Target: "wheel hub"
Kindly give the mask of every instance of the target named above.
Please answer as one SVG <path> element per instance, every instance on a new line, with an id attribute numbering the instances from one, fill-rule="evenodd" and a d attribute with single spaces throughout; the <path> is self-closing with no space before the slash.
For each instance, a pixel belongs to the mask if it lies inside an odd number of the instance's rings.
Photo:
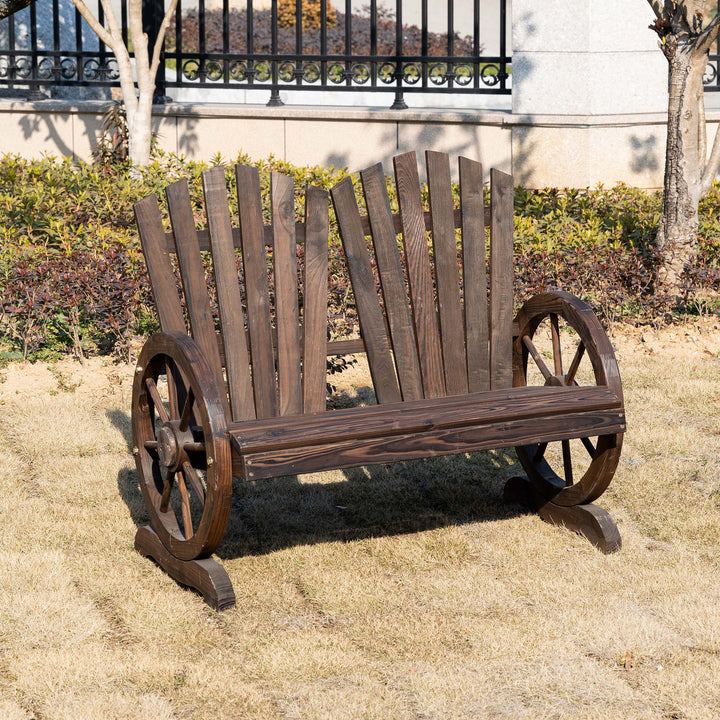
<path id="1" fill-rule="evenodd" d="M 183 449 L 183 444 L 179 435 L 179 431 L 174 423 L 167 423 L 162 426 L 157 435 L 159 457 L 161 461 L 168 469 L 173 470 L 177 469 L 182 463 L 185 458 L 185 453 Z"/>

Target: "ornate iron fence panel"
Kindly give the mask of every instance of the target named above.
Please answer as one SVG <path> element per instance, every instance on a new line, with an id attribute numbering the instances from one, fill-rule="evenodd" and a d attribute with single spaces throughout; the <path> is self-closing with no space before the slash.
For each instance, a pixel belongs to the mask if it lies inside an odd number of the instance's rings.
<path id="1" fill-rule="evenodd" d="M 720 91 L 720 40 L 713 44 L 709 56 L 708 64 L 703 78 L 704 88 L 705 92 L 716 92 Z M 716 12 L 720 12 L 720 0 L 718 0 L 718 6 Z"/>
<path id="2" fill-rule="evenodd" d="M 158 99 L 164 97 L 170 88 L 194 87 L 268 91 L 269 104 L 279 104 L 281 91 L 393 92 L 393 107 L 405 107 L 404 93 L 461 93 L 510 94 L 510 57 L 507 51 L 507 0 L 324 0 L 180 0 L 165 41 L 164 57 L 156 83 Z M 50 5 L 32 6 L 0 23 L 0 87 L 29 88 L 32 93 L 63 86 L 106 87 L 119 85 L 117 66 L 110 50 L 100 42 L 68 0 L 51 0 Z M 145 0 L 144 25 L 152 43 L 164 15 L 161 2 Z M 127 38 L 127 0 L 117 0 L 118 17 Z M 98 2 L 98 14 L 103 22 L 102 8 Z"/>

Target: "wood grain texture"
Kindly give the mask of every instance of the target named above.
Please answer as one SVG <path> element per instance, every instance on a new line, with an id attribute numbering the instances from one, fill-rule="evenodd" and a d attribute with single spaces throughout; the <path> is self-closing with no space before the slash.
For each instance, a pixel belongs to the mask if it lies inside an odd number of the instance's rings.
<path id="1" fill-rule="evenodd" d="M 446 391 L 448 395 L 468 393 L 467 364 L 465 346 L 464 320 L 461 303 L 459 269 L 457 253 L 449 157 L 444 153 L 427 151 L 426 158 L 430 211 L 432 222 L 432 238 L 438 301 L 438 312 Z"/>
<path id="2" fill-rule="evenodd" d="M 168 249 L 165 240 L 165 234 L 157 198 L 153 193 L 134 205 L 134 211 L 150 281 L 156 309 L 161 329 L 165 332 L 187 332 L 178 292 L 176 276 L 173 271 Z M 175 252 L 174 243 L 171 252 Z"/>
<path id="3" fill-rule="evenodd" d="M 197 231 L 201 251 L 210 251 L 209 234 L 207 230 L 199 229 Z M 296 240 L 300 243 L 305 242 L 305 222 L 296 222 L 295 228 Z M 264 225 L 263 234 L 265 243 L 268 247 L 272 247 L 273 232 L 271 223 Z M 168 252 L 174 252 L 174 237 L 171 231 L 164 234 L 166 247 Z M 399 213 L 392 213 L 392 219 L 396 234 L 400 234 L 402 230 L 402 225 Z M 241 249 L 241 240 L 240 229 L 235 227 L 233 231 L 233 239 L 236 248 Z M 361 221 L 364 234 L 369 235 L 371 230 L 368 216 L 362 215 Z M 427 231 L 431 231 L 431 218 L 429 212 L 424 212 L 423 217 Z M 461 210 L 455 209 L 454 214 L 455 227 L 459 228 L 461 224 Z M 490 208 L 485 207 L 484 225 L 490 225 Z"/>
<path id="4" fill-rule="evenodd" d="M 616 524 L 611 515 L 605 510 L 593 504 L 585 504 L 568 507 L 556 505 L 537 494 L 531 483 L 524 477 L 514 477 L 507 481 L 504 491 L 505 501 L 523 505 L 538 513 L 541 518 L 551 524 L 561 526 L 584 536 L 605 555 L 619 551 L 622 546 L 622 540 Z"/>
<path id="5" fill-rule="evenodd" d="M 492 389 L 512 386 L 512 355 L 513 291 L 513 216 L 514 190 L 512 177 L 495 169 L 491 169 L 491 232 L 490 331 L 490 353 L 491 385 Z"/>
<path id="6" fill-rule="evenodd" d="M 403 238 L 419 358 L 425 397 L 439 397 L 445 395 L 445 383 L 439 330 L 433 288 L 433 280 L 429 255 L 429 251 L 421 199 L 419 179 L 415 153 L 411 152 L 393 158 L 403 232 Z"/>
<path id="7" fill-rule="evenodd" d="M 181 180 L 166 187 L 166 193 L 170 217 L 176 241 L 176 249 L 193 338 L 204 354 L 220 392 L 227 416 L 230 416 L 227 388 L 221 364 L 214 319 L 210 307 L 204 268 L 195 230 L 195 224 L 188 187 L 186 180 Z"/>
<path id="8" fill-rule="evenodd" d="M 225 366 L 233 420 L 243 420 L 256 417 L 243 306 L 238 279 L 236 255 L 232 235 L 232 230 L 225 179 L 224 167 L 220 166 L 202 172 L 202 177 L 211 249 L 225 353 Z"/>
<path id="9" fill-rule="evenodd" d="M 235 168 L 241 237 L 243 267 L 245 283 L 255 405 L 257 418 L 271 417 L 277 414 L 277 389 L 269 297 L 267 261 L 264 238 L 259 172 L 255 167 L 237 165 Z"/>
<path id="10" fill-rule="evenodd" d="M 305 223 L 306 231 L 304 248 L 303 347 L 303 413 L 320 412 L 325 410 L 327 389 L 327 344 L 328 321 L 327 315 L 328 291 L 328 276 L 329 200 L 328 193 L 308 184 L 306 188 Z"/>
<path id="11" fill-rule="evenodd" d="M 210 558 L 187 561 L 177 559 L 166 550 L 150 526 L 142 526 L 137 529 L 134 546 L 136 551 L 144 557 L 151 558 L 176 582 L 199 592 L 207 604 L 217 612 L 235 607 L 236 597 L 229 577 L 221 564 Z"/>
<path id="12" fill-rule="evenodd" d="M 275 449 L 334 442 L 352 438 L 360 439 L 431 430 L 502 422 L 520 418 L 549 420 L 555 416 L 571 412 L 593 412 L 599 410 L 618 410 L 622 403 L 611 390 L 601 387 L 528 387 L 435 399 L 339 410 L 326 414 L 306 415 L 302 417 L 232 424 L 228 430 L 237 451 L 252 453 Z"/>
<path id="13" fill-rule="evenodd" d="M 370 224 L 374 249 L 380 277 L 385 309 L 390 329 L 393 352 L 403 399 L 412 400 L 424 397 L 414 331 L 405 281 L 402 270 L 385 178 L 381 163 L 361 172 L 363 188 Z"/>
<path id="14" fill-rule="evenodd" d="M 271 203 L 273 222 L 273 254 L 275 293 L 275 310 L 277 334 L 277 358 L 279 415 L 294 415 L 302 412 L 301 358 L 298 292 L 297 249 L 294 231 L 294 183 L 291 177 L 271 172 Z"/>
<path id="15" fill-rule="evenodd" d="M 371 265 L 352 184 L 350 178 L 346 178 L 332 188 L 331 192 L 354 293 L 363 337 L 376 396 L 379 403 L 398 402 L 402 399 L 390 348 L 390 341 L 376 291 L 375 277 Z"/>
<path id="16" fill-rule="evenodd" d="M 460 157 L 459 162 L 460 192 L 463 260 L 463 281 L 468 387 L 470 392 L 478 392 L 490 389 L 490 383 L 487 284 L 487 273 L 482 164 Z"/>
<path id="17" fill-rule="evenodd" d="M 536 418 L 504 421 L 476 426 L 428 431 L 366 439 L 351 439 L 346 441 L 244 455 L 240 459 L 245 477 L 252 480 L 283 475 L 296 474 L 363 465 L 379 464 L 483 450 L 559 440 L 565 438 L 591 436 L 625 431 L 624 413 L 617 410 L 600 410 L 589 412 L 567 413 L 547 420 Z"/>

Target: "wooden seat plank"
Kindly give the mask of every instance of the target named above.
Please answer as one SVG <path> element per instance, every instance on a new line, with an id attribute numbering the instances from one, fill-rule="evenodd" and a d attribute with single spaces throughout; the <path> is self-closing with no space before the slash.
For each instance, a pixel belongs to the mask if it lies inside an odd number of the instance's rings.
<path id="1" fill-rule="evenodd" d="M 608 387 L 523 387 L 465 395 L 358 408 L 351 408 L 320 414 L 306 415 L 291 419 L 279 418 L 269 421 L 236 423 L 229 427 L 229 432 L 237 449 L 244 454 L 338 441 L 353 438 L 358 439 L 463 426 L 506 421 L 516 418 L 551 418 L 556 415 L 571 412 L 617 409 L 623 405 L 621 401 Z"/>
<path id="2" fill-rule="evenodd" d="M 271 203 L 273 222 L 273 253 L 277 338 L 277 358 L 279 415 L 298 414 L 302 412 L 302 393 L 297 261 L 297 250 L 294 229 L 294 184 L 292 178 L 278 173 L 271 173 Z"/>
<path id="3" fill-rule="evenodd" d="M 381 163 L 360 172 L 370 224 L 375 254 L 381 282 L 385 309 L 390 329 L 393 352 L 403 399 L 412 400 L 423 397 L 422 381 L 405 281 L 403 275 L 385 179 Z"/>
<path id="4" fill-rule="evenodd" d="M 210 306 L 204 267 L 199 247 L 187 181 L 183 179 L 168 186 L 166 192 L 169 212 L 175 238 L 178 261 L 180 268 L 188 314 L 193 338 L 203 352 L 217 384 L 228 417 L 230 413 L 225 380 L 221 364 L 215 323 Z"/>
<path id="5" fill-rule="evenodd" d="M 261 418 L 277 415 L 277 391 L 269 299 L 268 280 L 259 174 L 256 167 L 237 165 L 235 169 L 241 238 L 243 268 L 246 294 L 248 324 L 256 416 Z"/>
<path id="6" fill-rule="evenodd" d="M 513 217 L 514 191 L 512 177 L 495 169 L 491 169 L 491 254 L 490 267 L 491 271 L 490 288 L 490 352 L 491 388 L 495 389 L 512 386 L 512 335 L 513 313 Z"/>
<path id="7" fill-rule="evenodd" d="M 308 185 L 306 191 L 303 297 L 303 377 L 302 381 L 303 403 L 303 412 L 307 413 L 324 411 L 326 406 L 327 350 L 328 261 L 329 255 L 328 245 L 329 225 L 328 206 L 329 200 L 328 193 L 318 188 Z"/>
<path id="8" fill-rule="evenodd" d="M 237 265 L 225 179 L 225 171 L 223 165 L 202 172 L 202 178 L 218 302 L 225 352 L 225 366 L 233 420 L 255 419 L 255 409 L 242 299 L 238 279 Z"/>
<path id="9" fill-rule="evenodd" d="M 380 464 L 453 454 L 485 450 L 624 432 L 626 428 L 624 411 L 620 409 L 609 409 L 560 414 L 548 419 L 528 418 L 506 420 L 468 427 L 448 428 L 397 435 L 386 435 L 369 439 L 350 439 L 339 442 L 294 447 L 253 454 L 237 455 L 233 467 L 249 480 L 357 466 Z"/>
<path id="10" fill-rule="evenodd" d="M 464 324 L 460 293 L 459 268 L 457 253 L 449 157 L 446 153 L 427 151 L 426 161 L 432 231 L 433 251 L 438 299 L 438 312 L 446 391 L 450 395 L 468 393 L 468 384 Z"/>
<path id="11" fill-rule="evenodd" d="M 421 198 L 419 178 L 415 153 L 411 152 L 393 158 L 403 232 L 403 237 L 418 351 L 425 397 L 439 397 L 445 395 L 445 382 L 439 333 L 433 288 L 433 280 Z"/>
<path id="12" fill-rule="evenodd" d="M 468 386 L 470 392 L 478 392 L 490 389 L 490 378 L 488 330 L 487 273 L 482 164 L 462 157 L 459 161 L 463 262 L 463 285 Z"/>
<path id="13" fill-rule="evenodd" d="M 346 178 L 332 188 L 331 193 L 352 283 L 371 374 L 378 403 L 398 402 L 402 399 L 391 352 L 390 340 L 376 291 L 375 276 L 372 269 L 351 178 Z"/>
<path id="14" fill-rule="evenodd" d="M 162 332 L 186 332 L 187 330 L 178 291 L 177 280 L 172 268 L 172 263 L 169 255 L 160 211 L 156 195 L 152 194 L 135 204 L 134 211 L 150 280 L 155 305 Z"/>

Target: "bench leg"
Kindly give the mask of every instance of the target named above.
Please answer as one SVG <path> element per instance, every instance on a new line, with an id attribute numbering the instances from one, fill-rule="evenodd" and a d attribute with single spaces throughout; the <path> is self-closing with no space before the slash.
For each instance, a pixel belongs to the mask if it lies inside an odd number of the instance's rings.
<path id="1" fill-rule="evenodd" d="M 228 575 L 220 563 L 210 558 L 189 561 L 179 560 L 169 553 L 150 526 L 140 526 L 137 531 L 135 539 L 135 548 L 138 553 L 155 561 L 163 571 L 180 584 L 191 588 L 199 592 L 209 606 L 219 611 L 234 607 L 236 603 L 234 591 Z"/>
<path id="2" fill-rule="evenodd" d="M 538 496 L 531 483 L 525 477 L 513 477 L 505 484 L 504 495 L 505 501 L 524 505 L 538 513 L 543 520 L 552 524 L 561 525 L 584 536 L 603 553 L 608 554 L 618 551 L 622 544 L 621 538 L 616 523 L 607 511 L 594 504 L 588 504 L 565 507 L 549 502 Z"/>

